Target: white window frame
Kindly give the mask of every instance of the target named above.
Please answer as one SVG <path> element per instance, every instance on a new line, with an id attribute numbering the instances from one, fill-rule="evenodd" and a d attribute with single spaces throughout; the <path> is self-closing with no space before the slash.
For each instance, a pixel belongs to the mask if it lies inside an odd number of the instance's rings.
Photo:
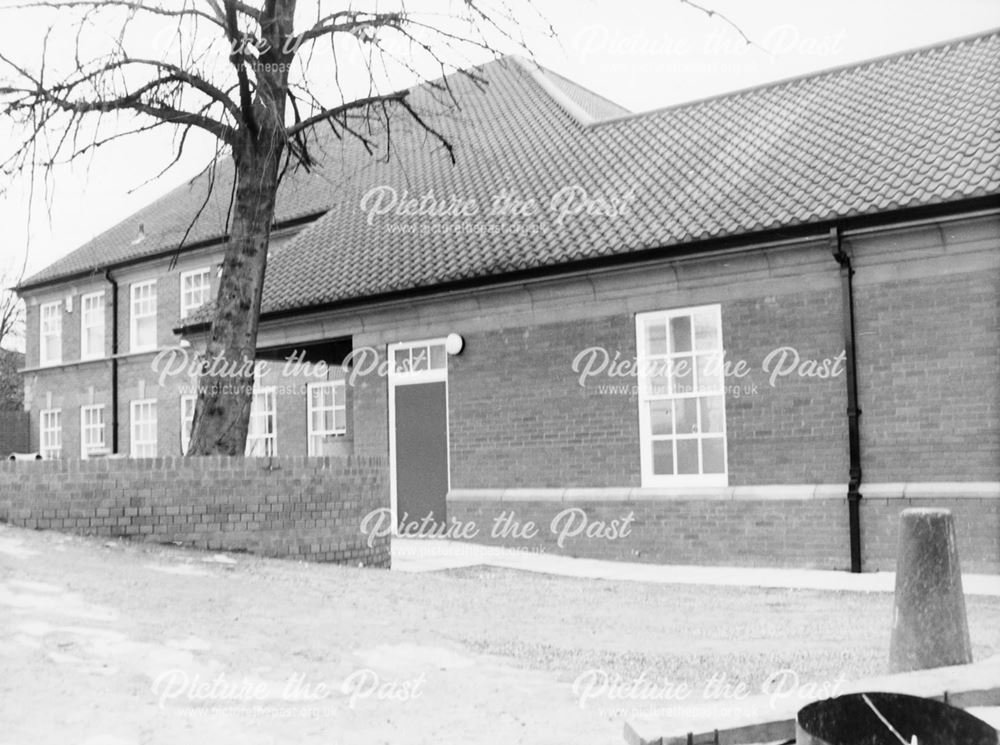
<path id="1" fill-rule="evenodd" d="M 80 407 L 80 429 L 81 459 L 88 459 L 92 454 L 103 452 L 106 448 L 104 412 L 104 405 L 86 405 Z M 91 421 L 90 414 L 97 414 L 99 422 Z M 91 442 L 91 435 L 96 432 L 98 437 Z"/>
<path id="2" fill-rule="evenodd" d="M 39 366 L 46 366 L 62 364 L 62 301 L 40 304 L 39 339 Z M 47 355 L 47 341 L 50 337 L 55 339 L 55 354 L 51 357 Z"/>
<path id="3" fill-rule="evenodd" d="M 307 383 L 307 455 L 316 456 L 320 454 L 317 447 L 319 440 L 328 437 L 341 437 L 346 435 L 346 387 L 344 379 Z M 314 414 L 323 414 L 328 412 L 332 414 L 334 423 L 332 428 L 314 429 Z M 333 393 L 333 399 L 330 405 L 314 406 L 313 392 L 331 389 Z M 343 426 L 338 428 L 335 424 L 338 411 L 343 413 Z M 338 390 L 341 403 L 337 404 Z"/>
<path id="4" fill-rule="evenodd" d="M 157 280 L 153 279 L 130 284 L 130 352 L 139 352 L 157 349 L 157 340 L 158 334 L 156 317 L 157 313 Z M 153 341 L 139 344 L 138 333 L 138 321 L 153 318 Z M 137 304 L 145 301 L 151 303 L 152 309 L 147 309 L 140 314 L 137 310 Z M 137 297 L 138 293 L 147 289 L 151 290 L 149 296 L 144 298 Z"/>
<path id="5" fill-rule="evenodd" d="M 136 458 L 157 457 L 157 398 L 148 398 L 130 401 L 130 457 Z M 152 427 L 152 439 L 139 437 L 139 426 Z M 138 412 L 143 409 L 152 413 L 151 418 L 139 419 Z"/>
<path id="6" fill-rule="evenodd" d="M 402 385 L 447 380 L 447 357 L 446 339 L 441 338 L 424 341 L 390 344 L 387 351 L 389 356 L 388 376 L 393 385 Z"/>
<path id="7" fill-rule="evenodd" d="M 276 388 L 272 386 L 254 387 L 245 453 L 246 457 L 269 457 L 278 455 L 277 444 L 277 403 Z M 270 417 L 272 421 L 269 433 L 266 424 L 261 424 Z"/>
<path id="8" fill-rule="evenodd" d="M 715 304 L 635 314 L 639 393 L 638 404 L 642 487 L 728 487 L 728 451 L 725 404 L 724 356 L 721 305 Z M 721 397 L 722 412 L 721 433 L 707 433 L 702 431 L 702 406 L 695 404 L 696 423 L 690 433 L 676 433 L 676 408 L 671 404 L 671 433 L 653 435 L 649 403 L 661 400 L 673 403 L 682 399 L 698 399 L 707 397 Z M 717 333 L 715 343 L 710 346 L 699 346 L 695 340 L 695 330 L 691 330 L 691 351 L 671 352 L 668 345 L 662 353 L 654 354 L 647 348 L 646 325 L 649 321 L 662 322 L 669 330 L 672 319 L 684 316 L 694 317 L 698 313 L 712 315 Z M 698 445 L 699 474 L 654 474 L 653 440 L 670 441 L 672 445 L 674 468 L 677 468 L 677 442 L 684 440 L 696 440 Z M 674 377 L 668 372 L 665 377 L 668 381 L 666 392 L 653 389 L 653 380 L 664 380 L 650 373 L 667 371 L 671 362 L 676 365 L 689 359 L 695 362 L 690 363 L 692 391 L 674 392 Z M 703 440 L 721 438 L 722 444 L 722 473 L 702 473 Z M 698 358 L 718 354 L 718 363 L 711 371 L 713 388 L 705 390 L 699 377 Z"/>
<path id="9" fill-rule="evenodd" d="M 104 290 L 83 295 L 80 301 L 80 347 L 82 360 L 101 358 L 105 356 L 105 315 Z M 92 329 L 99 329 L 99 340 L 94 345 L 95 349 L 91 349 L 88 343 L 88 332 Z M 92 316 L 96 315 L 97 319 L 92 319 L 88 323 L 88 313 Z M 88 310 L 88 305 L 92 306 Z"/>
<path id="10" fill-rule="evenodd" d="M 180 276 L 180 300 L 181 318 L 185 318 L 209 301 L 211 292 L 210 267 L 204 267 L 198 269 L 182 272 Z M 192 282 L 197 278 L 203 279 L 203 284 L 196 287 L 187 288 L 185 283 Z M 197 296 L 201 300 L 193 300 Z"/>
<path id="11" fill-rule="evenodd" d="M 39 450 L 45 460 L 62 458 L 62 437 L 61 416 L 62 410 L 58 408 L 40 410 L 39 420 Z"/>
<path id="12" fill-rule="evenodd" d="M 191 394 L 181 395 L 180 402 L 180 431 L 181 453 L 182 456 L 187 454 L 191 438 L 193 426 L 193 418 L 197 400 L 195 395 Z"/>

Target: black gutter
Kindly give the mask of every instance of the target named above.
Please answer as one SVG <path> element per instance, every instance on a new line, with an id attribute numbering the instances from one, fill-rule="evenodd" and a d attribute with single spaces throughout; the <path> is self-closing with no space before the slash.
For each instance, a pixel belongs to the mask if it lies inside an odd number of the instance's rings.
<path id="1" fill-rule="evenodd" d="M 830 249 L 840 268 L 846 381 L 847 389 L 847 409 L 849 444 L 849 457 L 848 506 L 851 573 L 860 573 L 862 569 L 860 522 L 860 501 L 863 497 L 859 491 L 862 479 L 859 421 L 861 413 L 858 402 L 856 358 L 856 338 L 854 308 L 853 279 L 854 271 L 849 253 L 844 249 L 840 227 L 834 227 L 830 229 L 829 240 Z"/>
<path id="2" fill-rule="evenodd" d="M 375 303 L 414 299 L 450 291 L 484 288 L 497 284 L 556 277 L 567 273 L 621 267 L 645 261 L 664 261 L 696 256 L 726 249 L 751 249 L 762 243 L 793 240 L 825 241 L 831 228 L 838 227 L 843 231 L 892 226 L 896 224 L 1000 208 L 1000 194 L 968 199 L 865 215 L 814 222 L 717 238 L 696 240 L 686 243 L 655 247 L 600 257 L 537 267 L 488 276 L 443 282 L 428 286 L 411 288 L 263 312 L 260 317 L 261 322 L 311 313 L 362 307 Z M 204 322 L 175 328 L 175 332 L 197 333 L 208 329 L 211 322 Z"/>
<path id="3" fill-rule="evenodd" d="M 110 270 L 106 270 L 104 275 L 107 282 L 111 284 L 112 302 L 112 323 L 111 360 L 111 450 L 112 454 L 119 454 L 119 376 L 118 344 L 119 328 L 118 297 L 118 282 L 112 278 Z"/>

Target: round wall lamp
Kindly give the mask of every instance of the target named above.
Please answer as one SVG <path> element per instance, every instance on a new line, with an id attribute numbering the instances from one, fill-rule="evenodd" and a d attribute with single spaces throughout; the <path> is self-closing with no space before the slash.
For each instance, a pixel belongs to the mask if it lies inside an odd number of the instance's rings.
<path id="1" fill-rule="evenodd" d="M 446 337 L 445 346 L 447 353 L 452 356 L 460 354 L 464 347 L 464 340 L 462 336 L 456 333 L 451 333 Z"/>

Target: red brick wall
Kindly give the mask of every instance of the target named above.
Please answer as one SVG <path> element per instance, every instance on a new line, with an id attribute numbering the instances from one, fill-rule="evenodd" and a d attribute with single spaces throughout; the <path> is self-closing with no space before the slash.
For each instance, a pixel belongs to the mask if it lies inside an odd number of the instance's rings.
<path id="1" fill-rule="evenodd" d="M 825 379 L 791 374 L 776 378 L 773 387 L 762 365 L 775 348 L 788 347 L 795 349 L 801 361 L 834 359 L 844 348 L 839 309 L 841 301 L 839 291 L 813 291 L 770 295 L 760 298 L 722 302 L 722 321 L 727 360 L 747 360 L 753 370 L 743 379 L 732 377 L 729 382 L 741 391 L 739 396 L 728 394 L 726 402 L 729 484 L 735 486 L 762 484 L 819 484 L 845 482 L 849 464 L 846 385 L 843 374 Z M 787 360 L 792 361 L 795 355 L 789 351 Z M 769 369 L 775 373 L 776 360 Z"/>
<path id="2" fill-rule="evenodd" d="M 60 530 L 87 535 L 135 538 L 164 543 L 178 542 L 205 549 L 248 551 L 270 556 L 353 563 L 388 567 L 390 562 L 388 537 L 374 537 L 371 547 L 361 531 L 361 521 L 370 511 L 389 507 L 385 461 L 373 458 L 298 458 L 276 458 L 268 469 L 266 460 L 235 458 L 102 459 L 86 461 L 0 462 L 0 520 L 22 527 Z"/>
<path id="3" fill-rule="evenodd" d="M 453 488 L 582 487 L 640 486 L 638 417 L 635 378 L 590 377 L 583 388 L 571 365 L 579 352 L 596 345 L 629 360 L 636 356 L 634 315 L 623 314 L 602 318 L 479 331 L 468 334 L 462 354 L 449 360 L 449 400 Z M 721 300 L 724 341 L 728 360 L 746 360 L 753 370 L 744 378 L 730 378 L 726 405 L 730 485 L 818 483 L 845 481 L 847 469 L 846 393 L 843 377 L 820 379 L 792 375 L 778 379 L 772 388 L 760 364 L 775 347 L 793 346 L 803 358 L 834 358 L 843 348 L 839 316 L 839 294 L 828 291 L 769 295 L 759 299 Z M 715 302 L 719 296 L 706 293 L 703 303 Z M 681 307 L 665 299 L 663 309 Z"/>
<path id="4" fill-rule="evenodd" d="M 452 488 L 497 487 L 558 487 L 639 485 L 638 421 L 634 394 L 602 391 L 601 385 L 633 387 L 634 379 L 592 381 L 582 388 L 571 366 L 575 356 L 588 346 L 601 346 L 634 358 L 635 338 L 631 319 L 621 316 L 584 321 L 498 329 L 468 334 L 462 354 L 448 360 Z"/>
<path id="5" fill-rule="evenodd" d="M 51 394 L 52 408 L 62 409 L 63 458 L 80 458 L 80 406 L 92 404 L 105 404 L 105 441 L 111 447 L 111 360 L 103 359 L 32 371 L 26 374 L 27 398 L 32 417 L 31 433 L 32 449 L 39 449 L 39 412 L 46 407 L 47 394 Z M 158 456 L 180 455 L 181 396 L 196 393 L 195 381 L 184 375 L 166 375 L 161 386 L 160 376 L 154 366 L 155 352 L 122 357 L 119 361 L 119 453 L 128 455 L 131 446 L 130 405 L 133 400 L 152 398 L 157 399 Z M 257 383 L 262 386 L 273 386 L 276 392 L 277 428 L 278 455 L 305 455 L 307 451 L 307 410 L 306 385 L 322 378 L 302 375 L 283 375 L 284 360 L 267 361 L 266 373 Z M 353 453 L 353 391 L 347 390 L 347 433 L 341 444 L 342 454 Z M 334 365 L 328 379 L 341 378 L 340 368 Z M 159 370 L 166 370 L 171 363 L 163 362 Z M 189 348 L 187 352 L 192 360 L 194 350 Z"/>
<path id="6" fill-rule="evenodd" d="M 624 502 L 579 502 L 452 500 L 448 503 L 448 521 L 473 522 L 480 530 L 474 542 L 570 556 L 656 563 L 731 566 L 768 566 L 844 570 L 850 569 L 847 502 L 844 498 L 794 500 L 772 499 L 673 499 Z M 1000 500 L 954 498 L 950 499 L 862 499 L 861 508 L 863 571 L 893 571 L 895 567 L 899 513 L 909 507 L 931 506 L 948 508 L 954 513 L 960 559 L 964 571 L 1000 573 Z M 573 527 L 586 526 L 580 534 L 566 539 L 562 548 L 557 544 L 558 532 L 568 524 L 563 522 L 551 529 L 553 519 L 570 507 L 582 510 L 587 521 L 574 517 Z M 635 516 L 627 536 L 615 538 L 587 537 L 587 527 L 620 521 L 631 513 Z M 529 540 L 494 532 L 495 519 L 504 518 L 501 526 L 511 526 L 508 517 L 522 529 L 530 520 L 538 527 L 538 536 Z"/>
<path id="7" fill-rule="evenodd" d="M 110 355 L 112 346 L 112 285 L 99 275 L 97 279 L 44 291 L 38 297 L 39 303 L 29 302 L 26 307 L 26 366 L 30 368 L 39 364 L 40 303 L 60 302 L 62 310 L 62 360 L 64 364 L 80 362 L 81 342 L 80 338 L 82 309 L 81 300 L 83 295 L 103 291 L 105 307 L 105 355 Z M 120 354 L 130 354 L 130 286 L 135 283 L 155 278 L 157 287 L 157 341 L 160 346 L 170 346 L 178 341 L 172 330 L 180 317 L 180 274 L 191 269 L 214 266 L 212 258 L 206 257 L 202 260 L 195 260 L 169 271 L 152 268 L 141 274 L 128 274 L 118 278 L 118 298 L 119 320 L 118 349 Z M 213 270 L 209 275 L 213 294 L 216 289 L 217 277 Z M 72 298 L 72 312 L 66 312 L 64 302 L 67 297 Z"/>
<path id="8" fill-rule="evenodd" d="M 360 455 L 371 455 L 388 458 L 388 390 L 386 378 L 377 374 L 359 375 L 353 378 L 349 372 L 347 378 L 347 391 L 353 419 L 348 426 L 352 429 L 355 452 Z M 383 344 L 378 360 L 381 364 L 385 359 L 385 348 Z"/>
<path id="9" fill-rule="evenodd" d="M 448 520 L 471 521 L 481 528 L 476 542 L 590 558 L 615 559 L 638 562 L 742 566 L 787 566 L 836 569 L 849 568 L 846 507 L 841 500 L 714 500 L 694 499 L 623 502 L 528 502 L 448 501 Z M 633 512 L 635 518 L 628 536 L 614 539 L 587 537 L 585 533 L 566 540 L 562 549 L 556 544 L 557 534 L 551 528 L 553 518 L 570 507 L 584 511 L 589 525 L 623 519 Z M 494 520 L 509 512 L 522 525 L 532 520 L 540 530 L 535 540 L 516 540 L 492 536 Z"/>
<path id="10" fill-rule="evenodd" d="M 467 340 L 463 354 L 448 359 L 452 488 L 634 487 L 639 485 L 638 413 L 632 378 L 594 378 L 582 389 L 570 364 L 580 351 L 596 345 L 629 360 L 635 356 L 635 313 L 720 303 L 727 359 L 747 361 L 752 371 L 744 378 L 731 378 L 726 402 L 729 485 L 846 483 L 848 467 L 846 377 L 781 377 L 772 388 L 762 361 L 777 347 L 793 347 L 803 360 L 829 361 L 844 351 L 840 270 L 825 241 L 767 252 L 717 257 L 558 280 L 411 303 L 366 317 L 366 339 L 384 351 L 385 342 L 431 338 L 458 331 Z M 994 217 L 852 237 L 846 244 L 854 256 L 862 460 L 865 482 L 1000 481 L 1000 254 L 1000 224 Z M 365 420 L 356 445 L 366 452 L 386 454 L 385 378 L 376 378 L 358 393 L 358 417 Z"/>
<path id="11" fill-rule="evenodd" d="M 864 474 L 866 481 L 1000 481 L 1000 271 L 983 271 L 885 282 L 873 286 L 862 284 L 856 292 L 859 396 L 863 413 L 860 419 Z"/>
<path id="12" fill-rule="evenodd" d="M 882 498 L 866 498 L 861 500 L 862 550 L 865 571 L 894 571 L 896 558 L 899 514 L 904 509 L 916 507 L 948 508 L 954 517 L 959 555 L 963 570 L 967 572 L 981 572 L 1000 573 L 1000 500 L 993 498 L 918 499 Z"/>
<path id="13" fill-rule="evenodd" d="M 111 446 L 110 360 L 92 362 L 28 373 L 27 381 L 31 396 L 32 427 L 31 431 L 32 449 L 39 448 L 39 411 L 45 408 L 46 394 L 52 393 L 52 407 L 62 409 L 63 453 L 66 458 L 80 458 L 80 407 L 92 403 L 105 405 L 106 444 Z M 162 387 L 152 366 L 153 354 L 122 358 L 119 362 L 119 453 L 130 453 L 130 402 L 142 398 L 155 398 L 157 403 L 158 456 L 180 455 L 180 397 L 196 392 L 195 383 L 183 376 L 167 376 Z M 262 386 L 273 386 L 276 392 L 277 428 L 278 455 L 305 455 L 307 451 L 307 410 L 306 385 L 319 379 L 281 375 L 282 364 L 276 361 L 258 383 Z M 347 389 L 347 433 L 342 442 L 342 450 L 346 455 L 353 451 L 354 418 L 352 409 L 353 391 Z M 331 379 L 339 377 L 339 369 L 331 373 Z M 92 401 L 89 392 L 90 386 L 95 389 Z"/>
<path id="14" fill-rule="evenodd" d="M 111 385 L 111 364 L 109 360 L 97 361 L 27 373 L 25 379 L 26 404 L 30 406 L 31 421 L 30 434 L 32 452 L 40 449 L 39 412 L 46 408 L 47 394 L 51 394 L 52 408 L 61 409 L 63 458 L 80 458 L 80 406 L 92 404 L 105 406 L 105 442 L 109 448 L 111 444 Z M 122 452 L 128 453 L 127 424 L 124 420 L 121 427 L 122 437 Z M 128 399 L 123 397 L 120 406 L 127 418 Z M 89 393 L 92 387 L 94 394 L 92 400 Z"/>

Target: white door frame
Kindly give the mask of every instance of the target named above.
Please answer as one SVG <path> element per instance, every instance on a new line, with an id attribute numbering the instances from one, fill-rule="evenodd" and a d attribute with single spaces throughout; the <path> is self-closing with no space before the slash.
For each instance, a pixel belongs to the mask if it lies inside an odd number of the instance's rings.
<path id="1" fill-rule="evenodd" d="M 396 453 L 395 390 L 397 386 L 436 382 L 445 382 L 446 430 L 446 461 L 448 488 L 450 492 L 450 405 L 448 391 L 447 361 L 449 356 L 445 347 L 446 339 L 441 337 L 422 340 L 395 343 L 387 345 L 388 373 L 388 421 L 390 476 L 390 502 L 392 529 L 392 536 L 398 535 L 398 507 L 396 461 Z M 412 349 L 441 345 L 444 356 L 444 368 L 430 369 L 430 360 L 428 355 L 427 370 L 398 370 L 395 361 L 395 352 L 402 349 Z"/>

